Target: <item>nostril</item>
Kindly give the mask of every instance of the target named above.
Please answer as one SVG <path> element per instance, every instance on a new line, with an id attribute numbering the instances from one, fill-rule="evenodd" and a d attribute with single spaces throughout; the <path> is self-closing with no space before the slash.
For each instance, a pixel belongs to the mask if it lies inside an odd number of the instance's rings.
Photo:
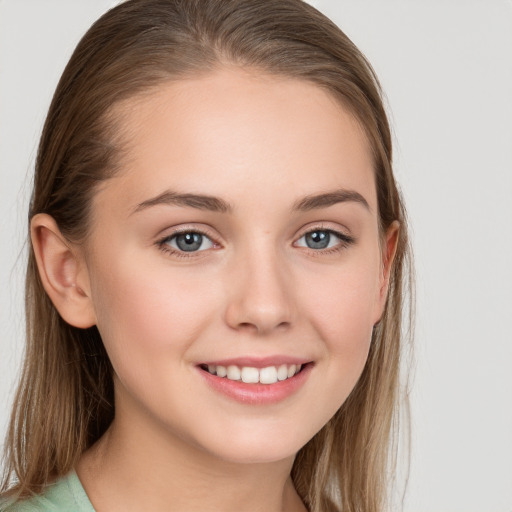
<path id="1" fill-rule="evenodd" d="M 238 327 L 243 330 L 252 330 L 257 331 L 259 330 L 257 326 L 255 324 L 248 322 L 243 322 L 239 323 Z"/>
<path id="2" fill-rule="evenodd" d="M 261 322 L 242 322 L 238 324 L 237 328 L 242 331 L 253 332 L 259 334 L 264 334 L 273 331 L 278 330 L 280 331 L 288 329 L 292 323 L 285 321 L 276 323 L 259 321 Z"/>

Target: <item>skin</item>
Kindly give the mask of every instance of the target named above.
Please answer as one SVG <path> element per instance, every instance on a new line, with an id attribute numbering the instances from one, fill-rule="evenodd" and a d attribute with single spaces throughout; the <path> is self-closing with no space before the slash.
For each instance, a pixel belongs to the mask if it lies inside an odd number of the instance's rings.
<path id="1" fill-rule="evenodd" d="M 44 286 L 64 319 L 79 328 L 97 324 L 115 371 L 116 418 L 105 436 L 83 456 L 76 470 L 97 511 L 166 510 L 195 511 L 266 510 L 305 510 L 289 478 L 295 454 L 331 418 L 353 389 L 366 361 L 373 327 L 383 312 L 398 229 L 394 224 L 382 239 L 379 233 L 373 163 L 368 143 L 357 121 L 326 92 L 308 83 L 224 67 L 209 75 L 162 86 L 157 92 L 122 105 L 123 135 L 128 147 L 120 173 L 102 184 L 94 198 L 91 233 L 84 244 L 76 247 L 63 238 L 51 217 L 39 214 L 32 221 L 32 237 Z M 303 358 L 314 363 L 306 381 L 295 393 L 275 404 L 242 404 L 211 389 L 200 375 L 198 363 L 236 357 L 264 357 L 278 354 Z M 231 205 L 231 211 L 212 211 L 179 204 L 139 205 L 168 191 L 216 196 Z M 292 209 L 305 197 L 343 189 L 358 193 L 367 202 L 348 200 L 302 212 Z M 202 251 L 183 253 L 165 251 L 176 228 L 207 233 Z M 331 234 L 331 248 L 308 248 L 304 235 L 313 229 L 339 232 L 353 240 L 348 244 Z"/>

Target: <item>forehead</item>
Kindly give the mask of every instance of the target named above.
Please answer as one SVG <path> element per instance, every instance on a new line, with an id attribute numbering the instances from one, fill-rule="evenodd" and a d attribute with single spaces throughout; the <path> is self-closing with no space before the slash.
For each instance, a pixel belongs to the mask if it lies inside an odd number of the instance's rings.
<path id="1" fill-rule="evenodd" d="M 135 203 L 158 194 L 167 188 L 184 192 L 206 193 L 225 198 L 234 204 L 239 200 L 246 202 L 245 192 L 264 193 L 265 197 L 293 202 L 293 198 L 336 188 L 354 188 L 364 195 L 373 210 L 376 202 L 371 151 L 363 130 L 349 110 L 327 92 L 312 83 L 235 68 L 223 68 L 207 75 L 166 83 L 149 94 L 125 101 L 118 109 L 120 137 L 123 142 L 120 171 L 114 180 L 118 191 L 126 198 L 126 203 Z M 280 195 L 271 193 L 280 189 Z"/>

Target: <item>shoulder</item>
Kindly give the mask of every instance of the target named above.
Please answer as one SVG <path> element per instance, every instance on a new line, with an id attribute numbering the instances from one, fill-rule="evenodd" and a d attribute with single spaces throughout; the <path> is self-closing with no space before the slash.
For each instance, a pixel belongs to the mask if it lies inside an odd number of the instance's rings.
<path id="1" fill-rule="evenodd" d="M 5 499 L 0 502 L 0 512 L 63 512 L 63 509 L 58 508 L 43 496 L 36 496 L 34 497 L 14 502 L 11 500 Z"/>
<path id="2" fill-rule="evenodd" d="M 75 472 L 73 471 L 47 487 L 44 493 L 21 501 L 14 502 L 8 500 L 0 501 L 0 512 L 95 512 Z"/>

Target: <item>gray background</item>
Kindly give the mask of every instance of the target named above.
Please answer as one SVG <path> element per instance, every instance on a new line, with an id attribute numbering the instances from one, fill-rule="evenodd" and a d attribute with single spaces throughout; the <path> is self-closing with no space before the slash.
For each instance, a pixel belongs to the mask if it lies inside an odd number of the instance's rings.
<path id="1" fill-rule="evenodd" d="M 408 205 L 417 260 L 418 290 L 418 317 L 412 401 L 413 427 L 411 474 L 404 510 L 410 512 L 512 512 L 512 258 L 512 2 L 504 0 L 438 0 L 426 1 L 396 0 L 320 0 L 310 2 L 335 20 L 372 61 L 386 91 L 396 142 L 396 171 Z M 25 222 L 30 181 L 38 136 L 56 83 L 78 39 L 98 16 L 117 2 L 109 0 L 0 0 L 0 404 L 0 436 L 4 433 L 23 344 L 23 283 Z"/>

